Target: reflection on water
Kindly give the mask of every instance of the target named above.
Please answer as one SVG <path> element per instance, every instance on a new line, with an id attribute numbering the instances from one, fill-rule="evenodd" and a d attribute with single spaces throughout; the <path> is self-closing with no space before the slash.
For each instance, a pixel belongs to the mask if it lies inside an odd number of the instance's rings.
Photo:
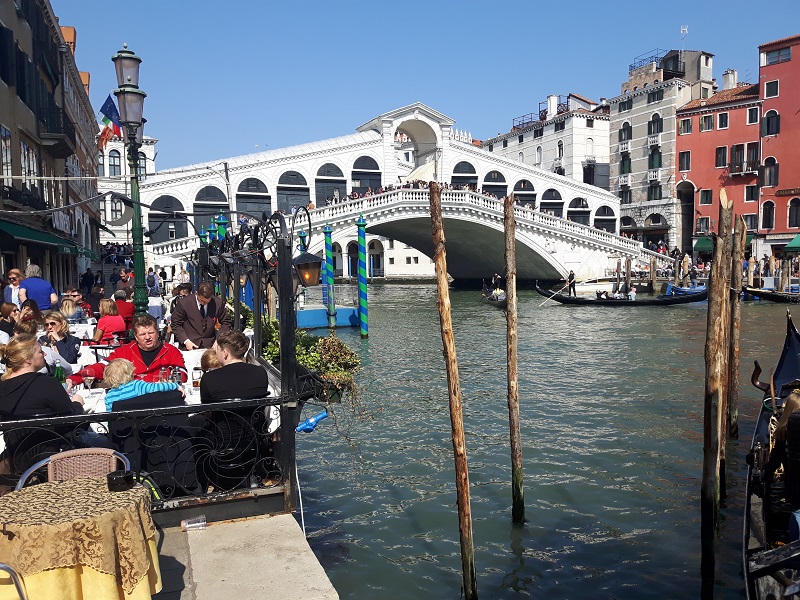
<path id="1" fill-rule="evenodd" d="M 703 357 L 706 317 L 705 304 L 621 310 L 541 304 L 541 297 L 523 290 L 519 300 L 519 368 L 527 524 L 519 528 L 511 525 L 504 313 L 479 302 L 479 292 L 453 291 L 451 301 L 463 395 L 479 594 L 481 598 L 541 597 L 644 598 L 697 597 L 699 588 L 699 496 L 702 468 Z M 363 400 L 372 418 L 360 420 L 344 419 L 353 447 L 326 422 L 312 435 L 298 435 L 298 457 L 309 540 L 342 598 L 458 598 L 461 584 L 459 539 L 446 380 L 434 285 L 417 286 L 374 286 L 370 288 L 370 338 L 361 341 L 355 328 L 338 332 L 363 357 Z M 758 407 L 758 392 L 748 385 L 753 358 L 768 366 L 777 359 L 785 330 L 781 306 L 748 304 L 743 308 L 741 438 L 729 445 L 730 498 L 723 512 L 718 598 L 742 598 L 738 543 L 741 520 L 744 456 Z"/>

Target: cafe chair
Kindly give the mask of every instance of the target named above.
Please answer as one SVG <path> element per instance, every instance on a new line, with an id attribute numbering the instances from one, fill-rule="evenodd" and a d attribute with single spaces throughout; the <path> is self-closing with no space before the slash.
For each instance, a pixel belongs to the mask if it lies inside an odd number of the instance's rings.
<path id="1" fill-rule="evenodd" d="M 21 489 L 32 474 L 41 467 L 48 465 L 48 481 L 64 481 L 80 477 L 99 477 L 117 470 L 117 461 L 122 462 L 124 470 L 130 470 L 130 461 L 122 453 L 106 448 L 79 448 L 58 453 L 43 459 L 33 465 L 24 472 L 16 486 L 16 490 Z"/>
<path id="2" fill-rule="evenodd" d="M 16 590 L 18 597 L 22 600 L 27 600 L 27 597 L 21 578 L 14 568 L 5 563 L 0 563 L 0 571 L 5 572 L 10 578 Z"/>

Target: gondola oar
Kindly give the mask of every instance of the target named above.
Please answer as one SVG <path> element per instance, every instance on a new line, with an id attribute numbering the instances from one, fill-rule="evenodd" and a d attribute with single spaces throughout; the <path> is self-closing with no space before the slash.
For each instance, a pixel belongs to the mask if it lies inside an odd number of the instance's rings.
<path id="1" fill-rule="evenodd" d="M 545 299 L 539 306 L 539 307 L 543 306 L 546 302 L 550 300 L 556 295 L 560 293 L 565 288 L 569 285 L 568 281 L 564 286 L 554 293 L 548 298 Z"/>

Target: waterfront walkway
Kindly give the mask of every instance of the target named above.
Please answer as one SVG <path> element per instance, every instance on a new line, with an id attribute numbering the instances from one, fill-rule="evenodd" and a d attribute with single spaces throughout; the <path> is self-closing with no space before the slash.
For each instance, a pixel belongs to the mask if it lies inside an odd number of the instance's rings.
<path id="1" fill-rule="evenodd" d="M 213 523 L 203 530 L 183 532 L 178 528 L 159 529 L 159 557 L 164 589 L 152 598 L 156 600 L 215 600 L 228 597 L 238 600 L 260 600 L 272 592 L 284 600 L 338 600 L 338 595 L 312 551 L 293 516 L 284 514 Z"/>

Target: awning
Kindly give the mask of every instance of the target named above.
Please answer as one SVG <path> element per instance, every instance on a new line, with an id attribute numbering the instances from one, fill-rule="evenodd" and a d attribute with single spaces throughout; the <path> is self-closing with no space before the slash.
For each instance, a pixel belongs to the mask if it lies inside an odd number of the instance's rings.
<path id="1" fill-rule="evenodd" d="M 35 230 L 25 226 L 3 221 L 0 224 L 0 230 L 20 241 L 24 241 L 53 246 L 56 247 L 57 252 L 61 253 L 74 255 L 78 254 L 78 249 L 72 242 L 49 233 Z"/>
<path id="2" fill-rule="evenodd" d="M 694 246 L 694 251 L 699 252 L 713 252 L 713 241 L 710 236 L 704 236 L 697 239 Z"/>
<path id="3" fill-rule="evenodd" d="M 800 234 L 798 234 L 784 247 L 784 251 L 791 252 L 800 252 Z"/>
<path id="4" fill-rule="evenodd" d="M 77 252 L 79 256 L 86 257 L 96 261 L 99 260 L 99 254 L 91 249 L 81 246 L 77 246 Z"/>
<path id="5" fill-rule="evenodd" d="M 750 245 L 752 241 L 755 236 L 754 234 L 748 234 L 746 237 L 745 243 L 745 247 Z"/>

